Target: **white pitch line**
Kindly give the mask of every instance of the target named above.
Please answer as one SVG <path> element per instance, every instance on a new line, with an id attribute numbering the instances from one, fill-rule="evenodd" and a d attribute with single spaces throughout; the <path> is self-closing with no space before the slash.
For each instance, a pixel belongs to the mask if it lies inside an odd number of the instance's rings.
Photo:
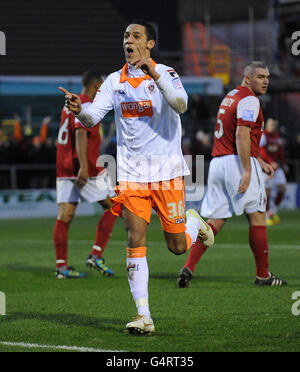
<path id="1" fill-rule="evenodd" d="M 0 341 L 0 344 L 8 346 L 22 347 L 27 348 L 41 348 L 45 349 L 45 348 L 49 349 L 64 350 L 68 351 L 87 352 L 99 352 L 97 353 L 104 352 L 123 352 L 125 351 L 115 350 L 105 350 L 92 348 L 82 347 L 73 346 L 57 345 L 50 345 L 36 344 L 28 343 L 16 342 L 12 342 Z"/>

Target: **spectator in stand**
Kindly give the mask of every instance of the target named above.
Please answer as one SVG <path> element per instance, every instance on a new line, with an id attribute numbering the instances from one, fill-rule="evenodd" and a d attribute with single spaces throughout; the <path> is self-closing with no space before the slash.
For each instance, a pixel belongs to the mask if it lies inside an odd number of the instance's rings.
<path id="1" fill-rule="evenodd" d="M 275 172 L 273 178 L 268 180 L 266 177 L 267 210 L 267 226 L 272 226 L 281 222 L 277 213 L 279 207 L 286 193 L 287 182 L 285 173 L 288 173 L 289 169 L 285 159 L 283 144 L 283 139 L 279 137 L 278 128 L 278 121 L 272 118 L 269 118 L 266 123 L 265 129 L 262 135 L 260 143 L 260 151 L 262 159 L 272 165 Z M 277 191 L 274 202 L 271 199 L 271 192 L 273 188 L 277 188 Z"/>

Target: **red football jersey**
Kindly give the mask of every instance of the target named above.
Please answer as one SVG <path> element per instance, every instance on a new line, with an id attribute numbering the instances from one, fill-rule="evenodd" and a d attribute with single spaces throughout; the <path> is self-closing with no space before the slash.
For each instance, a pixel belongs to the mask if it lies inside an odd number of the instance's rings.
<path id="1" fill-rule="evenodd" d="M 78 122 L 72 112 L 71 112 L 65 107 L 64 107 L 61 114 L 60 128 L 58 133 L 57 148 L 56 171 L 57 178 L 76 178 L 80 167 L 80 165 L 76 149 L 75 132 L 77 128 L 82 128 L 87 131 L 88 139 L 87 160 L 88 158 L 88 171 L 89 177 L 95 177 L 104 169 L 100 167 L 96 167 L 97 160 L 99 156 L 101 141 L 99 129 L 100 123 L 91 128 L 86 128 Z M 82 104 L 91 103 L 91 99 L 86 95 L 80 94 L 79 96 Z"/>
<path id="2" fill-rule="evenodd" d="M 214 144 L 212 154 L 213 157 L 226 155 L 237 154 L 236 141 L 236 130 L 237 126 L 247 126 L 251 128 L 251 156 L 256 157 L 259 155 L 259 145 L 264 123 L 263 116 L 259 101 L 255 94 L 249 89 L 247 87 L 237 86 L 234 90 L 230 91 L 225 97 L 221 103 L 218 114 L 215 129 Z"/>
<path id="3" fill-rule="evenodd" d="M 284 152 L 282 144 L 282 140 L 279 135 L 278 131 L 271 133 L 264 131 L 261 139 L 260 146 L 260 151 L 262 159 L 268 163 L 277 162 L 277 163 L 281 161 L 283 165 L 284 164 L 286 163 L 285 160 Z"/>

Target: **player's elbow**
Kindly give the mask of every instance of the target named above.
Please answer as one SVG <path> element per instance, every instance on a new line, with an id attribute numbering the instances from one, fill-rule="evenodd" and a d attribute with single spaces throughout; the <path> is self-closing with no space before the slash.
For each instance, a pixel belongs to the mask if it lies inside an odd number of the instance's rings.
<path id="1" fill-rule="evenodd" d="M 82 123 L 85 127 L 90 128 L 94 126 L 95 126 L 96 123 L 94 122 L 93 118 L 87 115 Z"/>
<path id="2" fill-rule="evenodd" d="M 82 128 L 77 128 L 75 132 L 75 136 L 78 137 L 86 137 L 87 135 L 86 129 Z"/>
<path id="3" fill-rule="evenodd" d="M 96 125 L 97 123 L 97 122 L 92 115 L 90 115 L 82 110 L 77 116 L 76 114 L 77 119 L 79 120 L 82 125 L 88 128 L 90 128 Z"/>
<path id="4" fill-rule="evenodd" d="M 187 103 L 185 99 L 181 98 L 177 98 L 175 102 L 175 106 L 174 104 L 175 111 L 179 114 L 182 114 L 187 111 Z"/>
<path id="5" fill-rule="evenodd" d="M 241 146 L 244 145 L 248 145 L 250 142 L 251 141 L 249 136 L 242 134 L 238 134 L 240 135 L 236 135 L 236 144 Z"/>
<path id="6" fill-rule="evenodd" d="M 236 139 L 242 140 L 250 138 L 251 128 L 247 126 L 238 126 L 236 130 Z"/>

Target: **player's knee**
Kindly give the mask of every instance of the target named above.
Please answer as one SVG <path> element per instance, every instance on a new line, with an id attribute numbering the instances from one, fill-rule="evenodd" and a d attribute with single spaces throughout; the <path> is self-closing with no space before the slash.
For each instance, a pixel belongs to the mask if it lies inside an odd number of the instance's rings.
<path id="1" fill-rule="evenodd" d="M 70 224 L 72 221 L 76 211 L 77 205 L 78 204 L 72 203 L 61 203 L 60 205 L 59 203 L 59 208 L 58 215 L 57 219 L 62 221 L 67 224 Z"/>
<path id="2" fill-rule="evenodd" d="M 146 238 L 144 233 L 136 230 L 129 229 L 127 232 L 128 238 L 128 246 L 131 247 L 137 247 L 146 246 Z"/>
<path id="3" fill-rule="evenodd" d="M 72 221 L 74 217 L 74 213 L 70 212 L 63 212 L 65 213 L 60 213 L 58 217 L 58 219 L 62 221 L 67 224 L 70 224 Z"/>
<path id="4" fill-rule="evenodd" d="M 284 185 L 279 185 L 277 186 L 278 190 L 279 193 L 284 194 L 286 193 L 286 185 L 282 184 Z"/>
<path id="5" fill-rule="evenodd" d="M 170 251 L 174 254 L 177 255 L 181 255 L 185 253 L 186 251 L 186 244 L 181 243 L 183 242 L 171 241 L 173 242 L 167 242 L 167 246 L 169 250 Z"/>

